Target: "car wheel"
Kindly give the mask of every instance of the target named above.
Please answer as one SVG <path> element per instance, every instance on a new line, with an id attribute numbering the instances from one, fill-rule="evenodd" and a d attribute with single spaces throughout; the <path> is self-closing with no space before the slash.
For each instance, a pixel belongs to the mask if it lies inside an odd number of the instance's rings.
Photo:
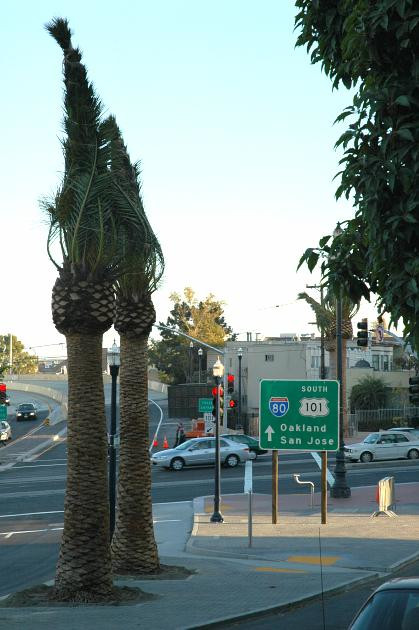
<path id="1" fill-rule="evenodd" d="M 409 458 L 407 459 L 418 459 L 419 457 L 419 451 L 416 449 L 411 449 L 408 453 L 407 457 Z"/>
<path id="2" fill-rule="evenodd" d="M 171 468 L 176 471 L 178 471 L 182 470 L 185 464 L 184 460 L 178 456 L 171 461 Z"/>
<path id="3" fill-rule="evenodd" d="M 239 463 L 239 459 L 237 455 L 231 454 L 232 455 L 228 455 L 225 460 L 225 465 L 228 467 L 236 467 Z"/>
<path id="4" fill-rule="evenodd" d="M 360 461 L 364 463 L 368 463 L 372 461 L 373 457 L 371 453 L 369 452 L 365 452 L 360 455 Z"/>

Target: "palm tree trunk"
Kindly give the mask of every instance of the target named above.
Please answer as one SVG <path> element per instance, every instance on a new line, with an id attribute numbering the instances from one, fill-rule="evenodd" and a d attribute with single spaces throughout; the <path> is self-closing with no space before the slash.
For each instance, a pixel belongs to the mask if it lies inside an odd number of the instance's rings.
<path id="1" fill-rule="evenodd" d="M 148 387 L 147 360 L 147 347 L 148 333 L 134 337 L 121 333 L 120 417 L 120 455 L 118 489 L 118 508 L 114 535 L 112 542 L 112 562 L 115 573 L 134 574 L 152 573 L 159 571 L 159 562 L 157 546 L 155 542 L 152 513 L 151 484 L 151 469 L 149 451 Z"/>
<path id="2" fill-rule="evenodd" d="M 109 539 L 109 508 L 107 478 L 107 452 L 106 423 L 102 371 L 102 334 L 68 334 L 66 338 L 68 357 L 68 432 L 67 481 L 64 511 L 64 527 L 55 579 L 55 598 L 63 601 L 82 601 L 86 602 L 107 601 L 112 593 L 112 581 Z"/>

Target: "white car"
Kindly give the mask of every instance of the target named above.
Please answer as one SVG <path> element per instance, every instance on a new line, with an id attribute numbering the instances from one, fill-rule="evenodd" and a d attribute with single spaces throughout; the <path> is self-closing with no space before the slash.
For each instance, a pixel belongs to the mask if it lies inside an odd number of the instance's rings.
<path id="1" fill-rule="evenodd" d="M 173 470 L 180 471 L 186 466 L 205 465 L 214 465 L 215 461 L 215 437 L 196 438 L 187 440 L 175 448 L 161 451 L 154 453 L 151 458 L 152 463 L 167 469 L 172 468 Z M 251 459 L 248 446 L 241 443 L 236 443 L 223 437 L 220 440 L 220 463 L 230 468 L 236 467 L 240 463 Z"/>
<path id="2" fill-rule="evenodd" d="M 345 459 L 352 461 L 370 462 L 374 460 L 397 459 L 402 458 L 415 459 L 419 459 L 419 438 L 415 434 L 409 433 L 397 432 L 392 430 L 373 433 L 369 434 L 362 442 L 348 445 L 344 447 L 345 455 Z"/>
<path id="3" fill-rule="evenodd" d="M 7 421 L 2 420 L 1 422 L 0 420 L 0 442 L 4 443 L 5 442 L 11 439 L 12 435 L 11 428 Z"/>

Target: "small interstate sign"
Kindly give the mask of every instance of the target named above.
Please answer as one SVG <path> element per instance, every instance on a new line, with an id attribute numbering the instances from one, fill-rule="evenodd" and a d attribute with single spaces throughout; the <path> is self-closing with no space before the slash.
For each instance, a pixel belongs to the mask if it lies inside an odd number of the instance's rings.
<path id="1" fill-rule="evenodd" d="M 261 380 L 260 388 L 259 440 L 261 448 L 283 450 L 336 451 L 339 447 L 339 382 L 334 380 Z"/>

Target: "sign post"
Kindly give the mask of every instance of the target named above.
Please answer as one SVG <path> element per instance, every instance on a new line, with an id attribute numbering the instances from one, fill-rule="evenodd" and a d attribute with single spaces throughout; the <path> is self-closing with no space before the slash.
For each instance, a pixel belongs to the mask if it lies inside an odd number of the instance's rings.
<path id="1" fill-rule="evenodd" d="M 339 447 L 339 382 L 332 380 L 261 380 L 260 387 L 259 440 L 261 448 L 270 449 L 274 452 L 280 450 L 317 451 L 337 451 Z M 273 495 L 277 490 L 277 456 L 273 457 L 272 474 L 272 523 L 276 522 L 276 514 L 277 498 Z M 325 492 L 325 484 L 323 483 L 321 492 Z M 322 523 L 327 515 L 322 513 Z"/>

